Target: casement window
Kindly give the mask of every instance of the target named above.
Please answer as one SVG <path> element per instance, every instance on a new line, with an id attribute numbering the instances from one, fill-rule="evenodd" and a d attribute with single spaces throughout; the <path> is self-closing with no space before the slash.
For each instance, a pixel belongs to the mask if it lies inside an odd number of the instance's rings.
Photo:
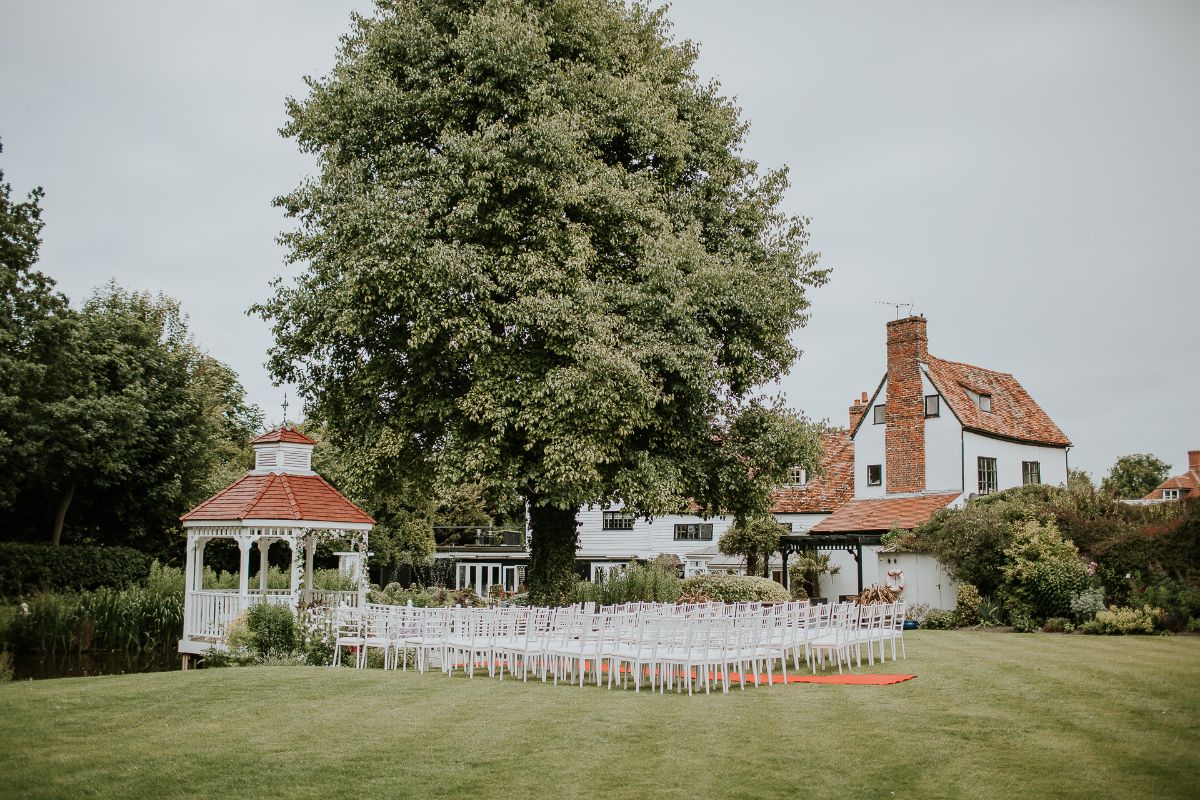
<path id="1" fill-rule="evenodd" d="M 1041 484 L 1040 473 L 1040 462 L 1034 461 L 1022 461 L 1022 485 Z"/>
<path id="2" fill-rule="evenodd" d="M 1178 500 L 1180 497 L 1180 489 L 1176 488 L 1171 489 L 1162 489 L 1162 500 Z"/>
<path id="3" fill-rule="evenodd" d="M 873 413 L 873 424 L 885 424 L 885 412 L 886 404 L 879 404 L 874 406 Z"/>
<path id="4" fill-rule="evenodd" d="M 982 412 L 992 413 L 992 396 L 989 394 L 979 394 L 978 404 L 979 408 Z"/>
<path id="5" fill-rule="evenodd" d="M 867 486 L 878 486 L 882 484 L 882 464 L 867 465 Z"/>
<path id="6" fill-rule="evenodd" d="M 978 457 L 978 494 L 983 495 L 991 494 L 997 491 L 997 462 L 996 458 Z"/>
<path id="7" fill-rule="evenodd" d="M 806 485 L 808 481 L 806 469 L 798 465 L 792 467 L 789 471 L 787 482 L 787 486 L 798 487 Z"/>
<path id="8" fill-rule="evenodd" d="M 635 517 L 634 513 L 625 511 L 603 511 L 603 530 L 632 530 L 634 526 L 634 521 Z"/>
<path id="9" fill-rule="evenodd" d="M 713 540 L 713 525 L 710 523 L 696 523 L 694 524 L 678 524 L 674 525 L 674 540 Z"/>
<path id="10" fill-rule="evenodd" d="M 924 400 L 925 406 L 925 417 L 940 417 L 940 396 L 936 394 L 925 396 Z"/>

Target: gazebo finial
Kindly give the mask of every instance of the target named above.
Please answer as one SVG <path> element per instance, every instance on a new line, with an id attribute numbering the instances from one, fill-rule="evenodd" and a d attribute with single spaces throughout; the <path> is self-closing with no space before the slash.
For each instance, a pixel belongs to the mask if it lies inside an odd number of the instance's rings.
<path id="1" fill-rule="evenodd" d="M 287 393 L 285 389 L 282 405 L 283 419 L 281 427 L 285 429 L 287 428 L 287 414 L 288 404 Z"/>

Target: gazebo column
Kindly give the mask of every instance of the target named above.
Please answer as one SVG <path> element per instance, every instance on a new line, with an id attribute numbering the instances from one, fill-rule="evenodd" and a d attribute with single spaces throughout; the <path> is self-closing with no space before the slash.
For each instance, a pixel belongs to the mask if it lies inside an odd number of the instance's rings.
<path id="1" fill-rule="evenodd" d="M 266 596 L 268 589 L 268 578 L 269 562 L 268 555 L 270 546 L 272 542 L 271 538 L 262 537 L 258 541 L 260 559 L 259 572 L 259 588 L 261 595 Z"/>
<path id="2" fill-rule="evenodd" d="M 251 538 L 247 535 L 240 535 L 238 539 L 240 554 L 239 593 L 243 599 L 243 606 L 247 604 L 249 593 L 249 574 L 250 552 L 253 543 Z"/>
<path id="3" fill-rule="evenodd" d="M 294 532 L 287 535 L 286 540 L 290 547 L 290 587 L 293 597 L 293 607 L 297 608 L 301 599 L 299 595 L 303 564 L 301 553 L 301 535 Z"/>
<path id="4" fill-rule="evenodd" d="M 203 590 L 204 563 L 204 552 L 207 539 L 198 535 L 195 540 L 195 553 L 193 573 L 189 578 L 191 582 L 192 590 L 197 591 Z"/>
<path id="5" fill-rule="evenodd" d="M 311 602 L 313 589 L 313 574 L 314 560 L 316 545 L 316 535 L 309 531 L 305 537 L 305 560 L 304 583 L 304 598 L 306 603 Z"/>

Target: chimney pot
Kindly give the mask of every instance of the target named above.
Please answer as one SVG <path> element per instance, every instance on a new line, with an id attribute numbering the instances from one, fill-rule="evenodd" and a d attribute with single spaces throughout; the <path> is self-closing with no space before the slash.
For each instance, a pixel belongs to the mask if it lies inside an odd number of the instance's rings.
<path id="1" fill-rule="evenodd" d="M 1195 471 L 1200 472 L 1200 450 L 1190 450 L 1188 453 L 1188 459 L 1189 471 Z"/>

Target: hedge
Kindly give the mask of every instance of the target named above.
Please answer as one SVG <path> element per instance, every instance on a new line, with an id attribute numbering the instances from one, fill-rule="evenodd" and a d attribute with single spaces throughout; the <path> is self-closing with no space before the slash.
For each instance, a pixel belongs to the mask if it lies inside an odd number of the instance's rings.
<path id="1" fill-rule="evenodd" d="M 40 591 L 91 590 L 103 587 L 123 587 L 143 582 L 148 575 L 150 560 L 146 555 L 135 549 L 123 547 L 79 546 L 65 545 L 57 546 L 20 543 L 0 543 L 0 597 L 14 598 Z"/>
<path id="2" fill-rule="evenodd" d="M 715 573 L 688 578 L 683 583 L 683 595 L 701 595 L 712 601 L 737 602 L 762 601 L 782 602 L 790 599 L 788 592 L 781 584 L 764 577 Z"/>

